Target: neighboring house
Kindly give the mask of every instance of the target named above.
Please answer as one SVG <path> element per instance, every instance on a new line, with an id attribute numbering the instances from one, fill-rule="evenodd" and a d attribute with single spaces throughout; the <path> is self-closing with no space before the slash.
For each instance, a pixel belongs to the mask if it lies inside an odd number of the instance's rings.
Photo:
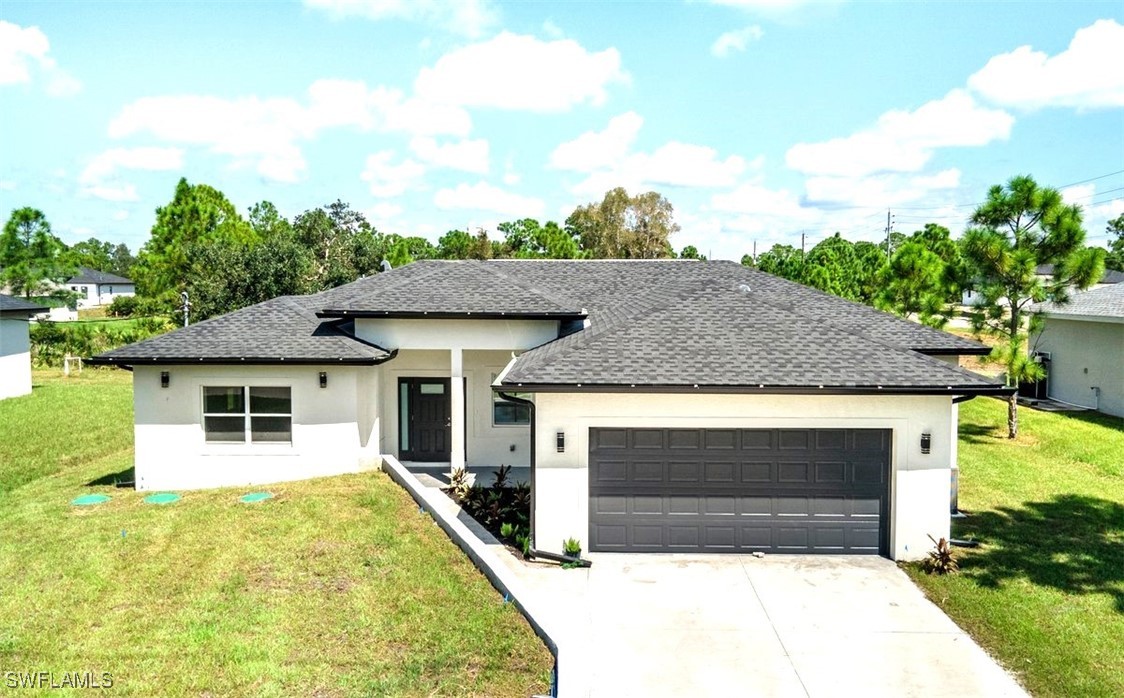
<path id="1" fill-rule="evenodd" d="M 0 294 L 0 399 L 29 394 L 32 390 L 30 346 L 29 335 L 29 317 L 48 309 L 12 296 Z"/>
<path id="2" fill-rule="evenodd" d="M 1106 269 L 1095 287 L 1118 284 L 1124 281 L 1124 272 Z M 969 286 L 962 291 L 962 305 L 969 306 L 978 305 L 983 302 L 982 296 Z M 1044 283 L 1052 280 L 1054 272 L 1054 264 L 1041 264 L 1036 267 L 1036 277 Z M 1005 298 L 1000 300 L 1000 304 L 1008 304 Z"/>
<path id="3" fill-rule="evenodd" d="M 93 307 L 111 304 L 117 296 L 135 296 L 135 285 L 130 279 L 85 267 L 80 267 L 77 275 L 67 280 L 62 286 L 81 295 L 78 301 L 78 307 Z"/>
<path id="4" fill-rule="evenodd" d="M 1124 282 L 1073 293 L 1069 303 L 1059 306 L 1047 302 L 1033 308 L 1045 315 L 1045 322 L 1041 333 L 1031 338 L 1030 346 L 1048 360 L 1047 395 L 1053 399 L 1099 410 L 1108 414 L 1124 417 Z"/>
<path id="5" fill-rule="evenodd" d="M 311 296 L 281 297 L 101 355 L 92 362 L 134 369 L 136 483 L 140 489 L 174 489 L 269 482 L 354 471 L 386 454 L 402 460 L 478 465 L 531 465 L 535 545 L 556 552 L 569 536 L 591 551 L 860 553 L 917 559 L 933 546 L 927 536 L 949 536 L 949 476 L 956 463 L 957 402 L 977 395 L 1004 394 L 1008 389 L 956 366 L 959 355 L 988 352 L 979 344 L 730 262 L 497 260 L 419 262 Z"/>

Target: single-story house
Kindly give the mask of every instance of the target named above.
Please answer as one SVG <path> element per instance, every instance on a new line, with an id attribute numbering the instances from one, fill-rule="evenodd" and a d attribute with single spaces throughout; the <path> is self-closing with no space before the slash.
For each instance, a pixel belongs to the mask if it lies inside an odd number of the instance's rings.
<path id="1" fill-rule="evenodd" d="M 987 353 L 988 347 L 734 263 L 720 261 L 496 260 L 418 262 L 314 295 L 281 297 L 95 357 L 95 362 L 134 370 L 136 486 L 143 489 L 175 489 L 269 482 L 357 470 L 388 455 L 404 461 L 531 466 L 533 534 L 538 549 L 559 551 L 564 538 L 575 537 L 590 551 L 861 553 L 916 559 L 932 547 L 927 535 L 948 536 L 950 475 L 957 462 L 957 403 L 977 395 L 1007 394 L 1007 388 L 958 367 L 958 355 Z"/>
<path id="2" fill-rule="evenodd" d="M 31 365 L 29 331 L 29 317 L 48 309 L 36 304 L 4 294 L 0 294 L 0 399 L 29 394 L 32 390 Z"/>
<path id="3" fill-rule="evenodd" d="M 1119 284 L 1124 281 L 1124 272 L 1110 269 L 1105 269 L 1101 278 L 1094 287 Z M 962 305 L 969 306 L 979 305 L 983 302 L 983 298 L 973 287 L 969 286 L 962 291 Z M 1052 280 L 1054 273 L 1054 264 L 1038 264 L 1034 275 L 1040 280 L 1046 282 Z M 1000 302 L 1006 304 L 1006 298 Z"/>
<path id="4" fill-rule="evenodd" d="M 1030 346 L 1048 363 L 1047 394 L 1053 399 L 1098 410 L 1112 415 L 1124 417 L 1124 283 L 1098 286 L 1088 290 L 1073 293 L 1069 302 L 1060 306 L 1048 302 L 1034 306 L 1034 310 L 1043 314 L 1045 318 L 1043 329 L 1031 339 Z"/>
<path id="5" fill-rule="evenodd" d="M 77 275 L 67 280 L 63 286 L 68 289 L 80 294 L 77 305 L 81 307 L 93 307 L 111 304 L 117 296 L 135 296 L 135 283 L 127 278 L 85 267 L 80 267 Z"/>

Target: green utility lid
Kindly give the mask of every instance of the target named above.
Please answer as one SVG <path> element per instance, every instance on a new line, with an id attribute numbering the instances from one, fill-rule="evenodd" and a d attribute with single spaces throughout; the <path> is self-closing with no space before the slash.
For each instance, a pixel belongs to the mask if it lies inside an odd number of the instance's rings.
<path id="1" fill-rule="evenodd" d="M 266 492 L 254 492 L 245 495 L 240 498 L 240 501 L 244 503 L 254 503 L 263 501 L 273 497 L 272 493 Z"/>
<path id="2" fill-rule="evenodd" d="M 77 506 L 86 506 L 99 504 L 107 502 L 111 499 L 108 495 L 102 494 L 89 494 L 76 497 L 70 504 Z"/>
<path id="3" fill-rule="evenodd" d="M 173 503 L 181 499 L 180 495 L 173 493 L 157 493 L 149 495 L 144 498 L 144 502 L 152 504 L 168 504 Z"/>

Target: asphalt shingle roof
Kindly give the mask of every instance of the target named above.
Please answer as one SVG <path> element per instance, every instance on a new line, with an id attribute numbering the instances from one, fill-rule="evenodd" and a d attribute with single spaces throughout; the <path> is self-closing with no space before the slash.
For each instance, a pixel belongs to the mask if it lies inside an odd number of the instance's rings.
<path id="1" fill-rule="evenodd" d="M 0 294 L 0 313 L 10 316 L 28 316 L 42 312 L 46 312 L 50 309 L 19 298 L 4 294 Z"/>
<path id="2" fill-rule="evenodd" d="M 1079 291 L 1072 293 L 1069 302 L 1060 306 L 1053 303 L 1036 304 L 1033 310 L 1045 313 L 1049 316 L 1088 316 L 1110 318 L 1124 318 L 1124 283 L 1098 286 L 1085 291 Z"/>
<path id="3" fill-rule="evenodd" d="M 328 318 L 389 315 L 557 316 L 562 319 L 586 317 L 588 326 L 521 355 L 505 376 L 504 385 L 744 386 L 946 390 L 950 387 L 981 390 L 996 386 L 975 375 L 921 353 L 978 353 L 984 346 L 730 262 L 574 260 L 423 261 L 311 296 L 279 298 L 98 357 L 118 363 L 184 360 L 354 360 L 375 363 L 392 357 L 386 350 L 361 343 Z"/>
<path id="4" fill-rule="evenodd" d="M 354 338 L 334 321 L 317 318 L 314 311 L 319 307 L 314 296 L 283 296 L 105 353 L 94 358 L 95 363 L 125 364 L 211 362 L 245 363 L 302 362 L 331 363 L 377 363 L 389 358 L 390 352 Z"/>
<path id="5" fill-rule="evenodd" d="M 89 284 L 131 284 L 134 282 L 129 279 L 116 275 L 86 267 L 79 267 L 78 274 L 68 280 L 67 283 L 72 284 L 82 283 Z"/>

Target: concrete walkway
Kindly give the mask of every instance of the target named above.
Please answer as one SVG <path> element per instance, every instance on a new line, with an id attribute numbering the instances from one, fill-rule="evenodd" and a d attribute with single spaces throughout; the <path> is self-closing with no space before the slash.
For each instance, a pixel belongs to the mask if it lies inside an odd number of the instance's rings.
<path id="1" fill-rule="evenodd" d="M 716 696 L 747 695 L 812 697 L 860 694 L 870 696 L 1026 696 L 1017 683 L 943 613 L 889 560 L 874 557 L 591 554 L 592 568 L 564 570 L 552 564 L 527 563 L 509 553 L 432 484 L 428 486 L 393 461 L 388 468 L 505 593 L 510 593 L 557 654 L 559 696 Z"/>

